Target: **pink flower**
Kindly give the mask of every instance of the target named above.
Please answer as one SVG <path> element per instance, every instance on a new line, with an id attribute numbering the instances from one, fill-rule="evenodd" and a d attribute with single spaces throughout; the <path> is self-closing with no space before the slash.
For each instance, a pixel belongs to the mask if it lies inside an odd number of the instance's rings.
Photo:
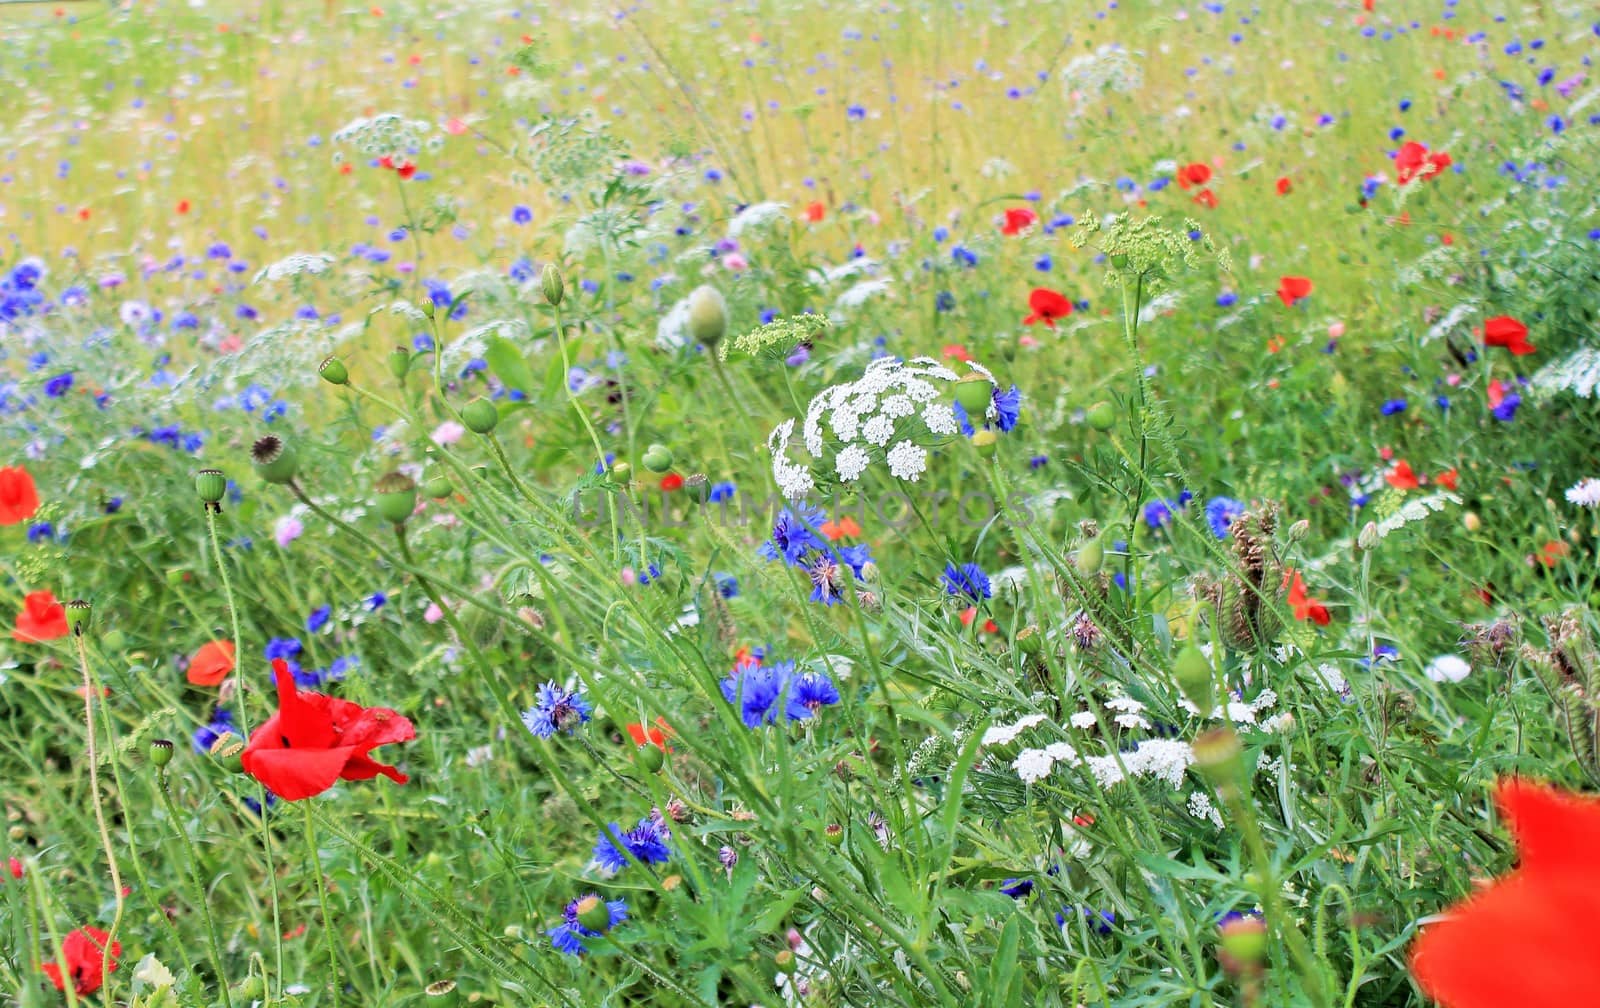
<path id="1" fill-rule="evenodd" d="M 242 338 L 236 335 L 231 334 L 223 338 L 218 344 L 218 351 L 225 354 L 237 352 L 242 349 L 243 343 Z"/>
<path id="2" fill-rule="evenodd" d="M 1346 330 L 1345 324 L 1341 321 L 1332 322 L 1328 327 L 1328 334 L 1331 339 L 1338 339 L 1342 337 Z"/>
<path id="3" fill-rule="evenodd" d="M 742 272 L 748 269 L 749 265 L 744 256 L 738 253 L 730 253 L 724 256 L 722 262 L 725 268 L 734 272 Z"/>
<path id="4" fill-rule="evenodd" d="M 431 435 L 432 441 L 441 446 L 447 446 L 455 444 L 466 432 L 466 428 L 460 423 L 453 421 L 447 421 L 440 424 Z"/>
<path id="5" fill-rule="evenodd" d="M 424 614 L 424 619 L 426 623 L 433 624 L 439 622 L 443 617 L 443 610 L 435 603 L 430 603 Z"/>
<path id="6" fill-rule="evenodd" d="M 279 519 L 274 528 L 274 539 L 280 547 L 285 548 L 303 533 L 304 529 L 303 524 L 294 515 L 290 514 Z"/>
<path id="7" fill-rule="evenodd" d="M 460 135 L 466 133 L 468 129 L 467 124 L 458 118 L 452 118 L 447 120 L 444 127 L 447 133 L 454 135 Z"/>

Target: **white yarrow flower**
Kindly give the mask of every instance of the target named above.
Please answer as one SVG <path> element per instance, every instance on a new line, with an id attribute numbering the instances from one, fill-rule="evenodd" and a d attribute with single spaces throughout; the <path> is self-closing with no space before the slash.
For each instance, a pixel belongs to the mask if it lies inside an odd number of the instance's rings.
<path id="1" fill-rule="evenodd" d="M 1011 765 L 1021 781 L 1027 784 L 1036 783 L 1049 775 L 1053 767 L 1054 760 L 1045 749 L 1030 749 L 1022 751 Z"/>
<path id="2" fill-rule="evenodd" d="M 1045 722 L 1046 718 L 1041 714 L 1032 714 L 1023 717 L 1010 725 L 996 725 L 986 730 L 982 739 L 982 745 L 1003 745 L 1014 741 L 1022 732 Z"/>
<path id="3" fill-rule="evenodd" d="M 1471 666 L 1467 661 L 1457 655 L 1448 654 L 1435 657 L 1425 668 L 1425 673 L 1431 681 L 1438 682 L 1460 683 L 1471 671 Z"/>

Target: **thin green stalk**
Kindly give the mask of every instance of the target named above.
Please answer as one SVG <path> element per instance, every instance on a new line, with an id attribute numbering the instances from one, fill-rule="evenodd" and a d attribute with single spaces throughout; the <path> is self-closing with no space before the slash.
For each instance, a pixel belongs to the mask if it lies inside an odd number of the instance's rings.
<path id="1" fill-rule="evenodd" d="M 183 823 L 170 791 L 169 779 L 165 768 L 159 768 L 158 773 L 159 788 L 164 807 L 173 826 L 174 831 L 184 849 L 187 872 L 192 888 L 191 899 L 195 911 L 200 914 L 206 930 L 209 954 L 224 1008 L 233 1008 L 221 950 L 221 944 L 199 872 L 198 853 Z"/>
<path id="2" fill-rule="evenodd" d="M 106 856 L 113 890 L 115 908 L 108 938 L 102 949 L 102 975 L 106 976 L 107 996 L 109 1000 L 111 946 L 115 940 L 125 911 L 125 901 L 120 870 L 106 820 L 99 785 L 97 743 L 93 712 L 97 685 L 91 673 L 82 626 L 75 628 L 74 640 L 82 674 L 87 736 L 87 755 L 90 783 L 91 799 L 102 847 Z"/>
<path id="3" fill-rule="evenodd" d="M 305 801 L 302 806 L 304 811 L 304 832 L 310 864 L 315 876 L 318 900 L 323 927 L 323 936 L 331 975 L 333 1003 L 335 1007 L 339 1004 L 342 988 L 333 920 L 328 904 L 326 880 L 323 871 L 320 854 L 316 841 L 310 801 Z"/>

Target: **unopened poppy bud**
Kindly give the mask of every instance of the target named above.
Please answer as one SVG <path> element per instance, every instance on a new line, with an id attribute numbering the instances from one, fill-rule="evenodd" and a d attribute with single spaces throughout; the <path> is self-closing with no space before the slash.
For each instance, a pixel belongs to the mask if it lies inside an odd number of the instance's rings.
<path id="1" fill-rule="evenodd" d="M 1481 520 L 1477 514 L 1469 511 L 1463 514 L 1462 521 L 1466 530 L 1470 532 L 1477 532 L 1482 526 Z"/>
<path id="2" fill-rule="evenodd" d="M 641 458 L 644 467 L 653 473 L 660 474 L 665 473 L 671 469 L 674 461 L 674 456 L 670 449 L 660 444 L 652 444 L 647 447 Z"/>
<path id="3" fill-rule="evenodd" d="M 1118 253 L 1110 255 L 1110 262 L 1113 268 L 1119 271 L 1127 269 L 1129 263 L 1129 256 L 1125 253 Z"/>
<path id="4" fill-rule="evenodd" d="M 990 379 L 980 373 L 972 372 L 961 378 L 955 385 L 955 398 L 970 418 L 982 418 L 986 413 L 993 400 L 994 386 Z"/>
<path id="5" fill-rule="evenodd" d="M 1250 967 L 1260 964 L 1265 958 L 1268 947 L 1267 929 L 1263 920 L 1252 915 L 1230 919 L 1219 927 L 1220 945 L 1233 964 L 1242 967 Z"/>
<path id="6" fill-rule="evenodd" d="M 1091 427 L 1097 431 L 1104 432 L 1109 431 L 1116 421 L 1116 410 L 1109 402 L 1101 401 L 1090 407 L 1086 414 L 1086 418 Z"/>
<path id="7" fill-rule="evenodd" d="M 346 365 L 339 357 L 331 355 L 324 359 L 318 369 L 318 373 L 320 377 L 331 384 L 338 385 L 344 385 L 348 383 L 348 371 Z"/>
<path id="8" fill-rule="evenodd" d="M 1204 778 L 1220 789 L 1224 787 L 1236 787 L 1242 768 L 1242 746 L 1236 732 L 1230 727 L 1220 727 L 1200 733 L 1191 744 L 1195 765 Z"/>
<path id="9" fill-rule="evenodd" d="M 995 452 L 998 436 L 993 430 L 985 429 L 976 431 L 969 440 L 977 450 L 980 456 L 987 458 L 992 457 Z"/>
<path id="10" fill-rule="evenodd" d="M 589 894 L 578 900 L 575 906 L 577 920 L 583 927 L 596 932 L 605 932 L 610 926 L 610 911 L 605 902 L 598 895 Z"/>
<path id="11" fill-rule="evenodd" d="M 388 359 L 388 366 L 391 374 L 397 379 L 402 379 L 408 374 L 411 364 L 411 350 L 398 346 L 390 352 Z"/>
<path id="12" fill-rule="evenodd" d="M 841 846 L 844 840 L 844 829 L 839 823 L 830 823 L 824 828 L 823 835 L 825 840 L 831 845 L 836 847 Z"/>
<path id="13" fill-rule="evenodd" d="M 116 628 L 110 628 L 99 637 L 101 648 L 107 653 L 120 653 L 126 646 L 126 635 Z"/>
<path id="14" fill-rule="evenodd" d="M 276 484 L 286 484 L 292 481 L 298 472 L 298 455 L 292 444 L 274 435 L 267 435 L 253 443 L 251 451 L 252 462 L 256 472 L 266 482 Z"/>
<path id="15" fill-rule="evenodd" d="M 1201 717 L 1209 716 L 1215 706 L 1215 673 L 1211 662 L 1191 639 L 1180 651 L 1173 663 L 1173 676 L 1183 696 L 1196 707 Z"/>
<path id="16" fill-rule="evenodd" d="M 487 435 L 495 429 L 499 420 L 498 410 L 493 403 L 486 399 L 480 397 L 469 401 L 461 411 L 462 422 L 473 432 L 482 435 Z"/>
<path id="17" fill-rule="evenodd" d="M 614 464 L 609 471 L 609 478 L 612 483 L 625 486 L 631 480 L 631 466 L 625 461 L 619 461 Z"/>
<path id="18" fill-rule="evenodd" d="M 1376 523 L 1370 521 L 1363 526 L 1358 535 L 1357 540 L 1357 547 L 1364 551 L 1370 551 L 1376 547 L 1379 541 L 1380 537 Z"/>
<path id="19" fill-rule="evenodd" d="M 1306 519 L 1302 519 L 1293 523 L 1288 530 L 1287 535 L 1289 542 L 1299 542 L 1304 540 L 1308 537 L 1310 529 L 1310 522 Z"/>
<path id="20" fill-rule="evenodd" d="M 856 597 L 861 608 L 868 613 L 876 613 L 881 611 L 882 605 L 882 599 L 876 592 L 868 591 L 858 591 Z"/>
<path id="21" fill-rule="evenodd" d="M 1099 535 L 1086 541 L 1079 550 L 1076 557 L 1076 567 L 1082 574 L 1091 575 L 1097 573 L 1102 566 L 1104 555 L 1104 548 Z"/>
<path id="22" fill-rule="evenodd" d="M 65 606 L 69 627 L 74 636 L 83 636 L 88 626 L 92 610 L 92 604 L 86 600 L 78 598 L 67 602 Z"/>
<path id="23" fill-rule="evenodd" d="M 196 492 L 205 504 L 217 504 L 223 499 L 227 490 L 227 477 L 218 469 L 202 469 L 196 474 L 195 481 Z"/>
<path id="24" fill-rule="evenodd" d="M 167 739 L 155 739 L 150 742 L 148 753 L 151 764 L 158 768 L 164 767 L 169 764 L 174 754 L 174 743 Z"/>
<path id="25" fill-rule="evenodd" d="M 231 993 L 242 1001 L 248 1003 L 263 997 L 265 993 L 265 981 L 260 975 L 250 975 L 230 988 Z"/>
<path id="26" fill-rule="evenodd" d="M 636 758 L 640 766 L 648 773 L 654 773 L 660 770 L 664 764 L 664 754 L 661 748 L 653 744 L 648 744 L 638 747 Z"/>
<path id="27" fill-rule="evenodd" d="M 428 497 L 436 500 L 443 499 L 451 495 L 453 488 L 448 478 L 442 475 L 434 475 L 427 480 L 424 491 Z"/>
<path id="28" fill-rule="evenodd" d="M 377 494 L 376 508 L 380 516 L 394 524 L 403 524 L 415 511 L 417 500 L 417 488 L 414 480 L 404 473 L 393 471 L 379 478 L 375 486 Z"/>
<path id="29" fill-rule="evenodd" d="M 546 301 L 553 306 L 559 306 L 564 296 L 564 281 L 563 276 L 558 266 L 553 262 L 544 264 L 541 274 L 541 288 Z"/>
<path id="30" fill-rule="evenodd" d="M 727 333 L 728 315 L 726 303 L 720 291 L 708 285 L 701 285 L 689 295 L 688 330 L 693 339 L 708 347 L 715 347 Z"/>

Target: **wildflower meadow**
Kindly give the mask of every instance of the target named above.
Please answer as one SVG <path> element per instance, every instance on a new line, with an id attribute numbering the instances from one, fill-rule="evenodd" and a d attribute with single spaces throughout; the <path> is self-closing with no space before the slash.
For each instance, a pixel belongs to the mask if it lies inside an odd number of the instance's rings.
<path id="1" fill-rule="evenodd" d="M 644 0 L 623 4 L 456 0 L 54 0 L 0 3 L 0 1005 L 144 1008 L 595 1006 L 602 1008 L 1583 1008 L 1600 1003 L 1600 225 L 1600 10 L 1581 0 Z"/>

